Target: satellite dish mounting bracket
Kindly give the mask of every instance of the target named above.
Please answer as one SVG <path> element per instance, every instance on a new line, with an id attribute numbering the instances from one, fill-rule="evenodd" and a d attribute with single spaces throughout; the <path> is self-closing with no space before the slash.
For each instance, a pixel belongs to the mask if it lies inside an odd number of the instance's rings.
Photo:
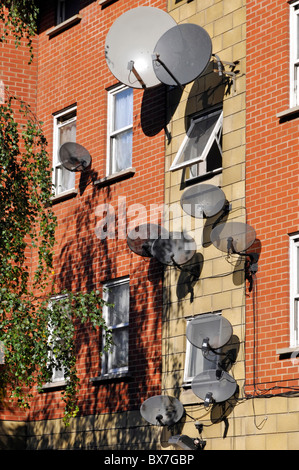
<path id="1" fill-rule="evenodd" d="M 239 61 L 232 62 L 222 61 L 221 60 L 218 55 L 214 54 L 211 55 L 216 59 L 217 65 L 217 69 L 219 76 L 226 75 L 232 78 L 233 86 L 233 91 L 236 92 L 236 81 L 237 75 L 240 71 L 239 70 L 235 70 L 236 67 L 239 63 Z M 230 66 L 231 70 L 229 71 L 225 70 L 225 65 L 226 65 Z"/>

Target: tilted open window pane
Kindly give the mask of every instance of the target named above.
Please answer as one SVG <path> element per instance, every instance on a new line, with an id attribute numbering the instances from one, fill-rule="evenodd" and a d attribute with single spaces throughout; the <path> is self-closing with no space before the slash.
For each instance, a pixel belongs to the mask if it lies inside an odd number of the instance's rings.
<path id="1" fill-rule="evenodd" d="M 220 143 L 221 143 L 221 135 L 223 114 L 220 110 L 207 115 L 195 118 L 192 119 L 190 127 L 174 160 L 170 168 L 170 171 L 181 169 L 205 161 L 213 147 L 215 152 L 215 144 L 217 151 L 217 165 L 219 164 L 219 160 L 222 155 Z"/>

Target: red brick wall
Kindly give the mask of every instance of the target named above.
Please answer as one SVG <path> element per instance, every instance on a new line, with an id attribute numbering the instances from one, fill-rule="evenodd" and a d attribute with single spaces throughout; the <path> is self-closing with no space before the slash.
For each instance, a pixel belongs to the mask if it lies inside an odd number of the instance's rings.
<path id="1" fill-rule="evenodd" d="M 95 210 L 98 205 L 108 201 L 117 210 L 118 197 L 125 197 L 127 206 L 138 203 L 145 206 L 149 217 L 151 204 L 163 204 L 164 184 L 164 133 L 161 126 L 156 127 L 164 113 L 164 92 L 159 90 L 150 91 L 134 90 L 134 115 L 133 166 L 136 170 L 134 177 L 103 187 L 96 187 L 91 183 L 83 185 L 76 197 L 54 205 L 58 220 L 55 274 L 59 288 L 69 288 L 75 291 L 101 287 L 102 282 L 126 275 L 130 276 L 130 368 L 133 377 L 128 381 L 97 385 L 92 385 L 88 379 L 100 375 L 100 360 L 101 340 L 99 333 L 90 334 L 89 329 L 81 329 L 78 335 L 78 366 L 80 373 L 80 412 L 87 414 L 134 409 L 139 409 L 141 402 L 149 396 L 159 393 L 161 389 L 161 325 L 162 303 L 162 269 L 155 260 L 140 257 L 130 251 L 125 240 L 99 240 L 95 233 L 96 221 Z M 53 114 L 72 104 L 77 103 L 77 142 L 86 147 L 92 156 L 92 171 L 97 180 L 105 175 L 106 152 L 107 88 L 117 83 L 107 66 L 104 54 L 105 39 L 109 29 L 118 16 L 129 9 L 145 4 L 165 9 L 165 1 L 147 2 L 120 0 L 103 9 L 96 1 L 86 1 L 80 12 L 82 19 L 79 23 L 51 38 L 46 34 L 55 24 L 54 1 L 46 2 L 42 12 L 38 45 L 37 111 L 49 144 L 49 153 L 51 158 L 53 139 Z M 35 397 L 27 419 L 51 419 L 64 416 L 59 392 L 51 391 Z M 141 118 L 141 107 L 147 117 L 145 125 Z M 155 103 L 155 109 L 149 116 L 146 111 Z M 76 188 L 79 188 L 80 174 L 76 174 Z"/>
<path id="2" fill-rule="evenodd" d="M 262 1 L 248 0 L 247 5 L 247 136 L 246 179 L 246 200 L 248 223 L 255 228 L 260 247 L 259 269 L 257 275 L 256 292 L 247 297 L 246 332 L 246 376 L 248 385 L 256 382 L 258 390 L 268 390 L 274 387 L 279 387 L 274 393 L 287 391 L 286 385 L 298 386 L 299 371 L 289 358 L 284 360 L 275 351 L 289 346 L 289 234 L 299 229 L 298 198 L 299 194 L 298 177 L 299 150 L 298 145 L 298 135 L 299 123 L 298 118 L 280 122 L 276 114 L 289 109 L 289 3 L 285 0 Z M 248 390 L 252 392 L 252 386 L 247 386 Z M 287 382 L 288 378 L 294 381 Z"/>

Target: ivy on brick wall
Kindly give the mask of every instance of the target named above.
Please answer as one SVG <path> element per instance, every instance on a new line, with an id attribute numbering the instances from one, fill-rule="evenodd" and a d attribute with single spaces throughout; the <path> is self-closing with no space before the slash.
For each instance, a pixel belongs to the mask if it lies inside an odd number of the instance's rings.
<path id="1" fill-rule="evenodd" d="M 52 382 L 53 370 L 60 370 L 64 371 L 65 385 L 61 393 L 65 411 L 64 420 L 68 425 L 70 417 L 77 415 L 78 410 L 77 402 L 79 379 L 76 364 L 76 333 L 81 325 L 106 331 L 106 349 L 111 347 L 111 334 L 103 318 L 102 310 L 105 303 L 98 291 L 86 292 L 56 292 L 54 280 L 53 265 L 55 246 L 55 232 L 57 221 L 51 206 L 52 186 L 52 174 L 46 139 L 42 130 L 42 123 L 37 120 L 28 105 L 6 90 L 7 100 L 0 105 L 0 350 L 4 352 L 4 364 L 0 365 L 0 398 L 6 401 L 10 399 L 25 409 L 30 407 L 31 401 L 36 394 L 36 388 L 42 394 L 46 384 Z M 3 19 L 12 26 L 10 32 L 15 35 L 17 47 L 24 31 L 28 41 L 28 47 L 31 47 L 30 37 L 35 29 L 37 10 L 33 1 L 14 1 L 3 1 L 0 6 L 0 26 Z M 4 17 L 4 7 L 8 7 Z"/>
<path id="2" fill-rule="evenodd" d="M 16 46 L 20 46 L 22 38 L 25 38 L 30 51 L 30 56 L 32 61 L 33 56 L 32 39 L 36 33 L 37 27 L 37 21 L 39 12 L 39 8 L 36 0 L 2 0 L 0 3 L 0 41 L 2 42 L 6 41 L 9 37 L 13 37 L 15 41 Z"/>
<path id="3" fill-rule="evenodd" d="M 52 181 L 46 140 L 42 132 L 41 123 L 37 121 L 26 105 L 14 97 L 10 97 L 6 103 L 0 106 L 0 303 L 0 340 L 4 350 L 5 364 L 1 366 L 0 375 L 1 397 L 8 397 L 22 407 L 29 408 L 32 388 L 36 386 L 41 393 L 45 384 L 51 382 L 54 369 L 64 371 L 65 387 L 62 392 L 62 399 L 65 403 L 65 423 L 78 412 L 77 393 L 79 381 L 76 364 L 75 328 L 81 324 L 89 323 L 91 327 L 105 329 L 107 337 L 107 349 L 111 344 L 111 333 L 107 328 L 102 315 L 102 309 L 105 304 L 98 291 L 83 293 L 64 292 L 57 301 L 50 300 L 58 294 L 55 290 L 53 271 L 53 256 L 55 245 L 56 219 L 51 207 Z M 22 123 L 21 125 L 16 121 L 15 114 Z"/>

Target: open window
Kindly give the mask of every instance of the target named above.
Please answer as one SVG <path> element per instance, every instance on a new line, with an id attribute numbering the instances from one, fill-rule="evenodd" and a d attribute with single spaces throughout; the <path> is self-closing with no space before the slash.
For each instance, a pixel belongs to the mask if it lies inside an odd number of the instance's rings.
<path id="1" fill-rule="evenodd" d="M 221 360 L 221 348 L 213 350 L 209 348 L 205 350 L 201 347 L 197 347 L 190 342 L 187 337 L 186 342 L 186 350 L 184 374 L 184 381 L 185 385 L 190 385 L 195 376 L 207 370 L 216 370 Z M 187 328 L 192 328 L 191 336 L 201 337 L 201 324 L 196 325 L 192 325 L 192 320 L 197 319 L 203 320 L 202 321 L 203 328 L 208 328 L 211 322 L 211 318 L 217 318 L 221 319 L 221 313 L 203 314 L 187 319 Z M 219 335 L 221 334 L 220 327 L 219 327 Z M 221 325 L 220 321 L 219 325 Z"/>
<path id="2" fill-rule="evenodd" d="M 222 138 L 223 116 L 222 110 L 218 110 L 208 114 L 192 117 L 188 131 L 170 168 L 171 171 L 188 168 L 189 174 L 189 178 L 207 175 L 211 176 L 222 169 Z"/>

